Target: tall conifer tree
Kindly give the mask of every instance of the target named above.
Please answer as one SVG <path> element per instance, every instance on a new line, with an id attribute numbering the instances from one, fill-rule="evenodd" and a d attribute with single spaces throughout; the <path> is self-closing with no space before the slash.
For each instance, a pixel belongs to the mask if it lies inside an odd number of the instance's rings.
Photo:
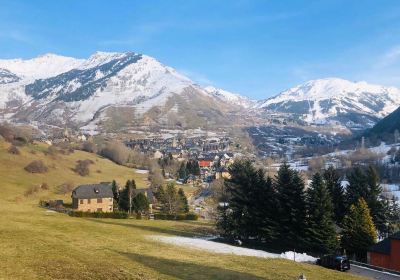
<path id="1" fill-rule="evenodd" d="M 313 252 L 322 254 L 333 253 L 337 247 L 337 241 L 335 229 L 335 225 L 333 219 L 333 208 L 331 196 L 320 173 L 316 173 L 313 177 L 311 185 L 307 190 L 307 202 L 308 226 L 307 230 L 308 244 L 308 248 Z"/>
<path id="2" fill-rule="evenodd" d="M 387 209 L 388 205 L 384 201 L 382 197 L 382 188 L 380 185 L 380 181 L 379 176 L 376 170 L 373 166 L 369 166 L 367 171 L 366 176 L 368 187 L 368 195 L 365 199 L 369 207 L 372 218 L 375 225 L 378 230 L 382 233 L 386 233 L 387 229 Z"/>
<path id="3" fill-rule="evenodd" d="M 304 182 L 298 172 L 291 169 L 287 163 L 281 164 L 281 166 L 275 179 L 275 186 L 278 192 L 279 208 L 279 218 L 280 224 L 279 229 L 280 243 L 287 249 L 304 249 L 306 246 L 305 232 L 307 227 L 306 222 L 306 208 L 304 188 Z"/>
<path id="4" fill-rule="evenodd" d="M 332 199 L 333 208 L 334 216 L 334 220 L 336 224 L 341 225 L 344 217 L 346 213 L 346 208 L 344 190 L 341 184 L 340 177 L 337 171 L 331 166 L 323 172 L 323 176 L 328 190 Z"/>

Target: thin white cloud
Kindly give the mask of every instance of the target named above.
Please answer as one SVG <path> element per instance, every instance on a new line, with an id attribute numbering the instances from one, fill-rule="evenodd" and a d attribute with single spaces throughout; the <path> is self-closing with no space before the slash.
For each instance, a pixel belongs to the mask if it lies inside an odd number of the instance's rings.
<path id="1" fill-rule="evenodd" d="M 179 69 L 178 72 L 186 76 L 195 82 L 201 85 L 201 86 L 205 86 L 214 85 L 215 83 L 204 75 L 200 73 L 191 70 L 183 69 Z"/>
<path id="2" fill-rule="evenodd" d="M 387 67 L 397 63 L 400 62 L 400 45 L 396 45 L 385 52 L 379 59 L 377 66 L 381 68 Z"/>
<path id="3" fill-rule="evenodd" d="M 0 33 L 0 39 L 5 40 L 10 40 L 22 43 L 30 44 L 33 43 L 32 40 L 29 35 L 26 34 L 26 33 L 16 29 L 11 29 L 1 28 L 2 31 Z"/>

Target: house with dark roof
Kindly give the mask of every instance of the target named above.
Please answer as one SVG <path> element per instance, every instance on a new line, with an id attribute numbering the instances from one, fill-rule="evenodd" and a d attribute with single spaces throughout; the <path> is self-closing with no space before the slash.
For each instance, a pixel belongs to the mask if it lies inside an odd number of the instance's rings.
<path id="1" fill-rule="evenodd" d="M 224 167 L 221 167 L 217 169 L 215 175 L 216 179 L 230 179 L 231 177 L 231 175 L 228 169 Z"/>
<path id="2" fill-rule="evenodd" d="M 380 267 L 393 270 L 400 271 L 400 231 L 393 235 L 375 244 L 369 248 L 368 253 L 368 260 L 369 264 Z"/>
<path id="3" fill-rule="evenodd" d="M 77 211 L 92 212 L 113 212 L 113 194 L 112 187 L 111 183 L 104 183 L 97 184 L 81 185 L 76 188 L 72 191 L 72 208 Z"/>

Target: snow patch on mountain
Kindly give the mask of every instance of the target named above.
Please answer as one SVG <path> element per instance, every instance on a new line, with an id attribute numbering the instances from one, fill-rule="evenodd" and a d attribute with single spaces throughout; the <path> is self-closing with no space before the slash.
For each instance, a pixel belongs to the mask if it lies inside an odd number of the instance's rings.
<path id="1" fill-rule="evenodd" d="M 97 111 L 108 106 L 129 106 L 137 109 L 136 112 L 142 114 L 148 111 L 151 107 L 164 105 L 165 103 L 172 94 L 181 94 L 183 89 L 193 84 L 189 79 L 179 74 L 173 69 L 163 65 L 153 58 L 145 55 L 144 54 L 140 60 L 127 66 L 107 81 L 106 86 L 96 91 L 94 95 L 84 100 L 71 104 L 72 107 L 79 108 L 74 118 L 75 120 L 83 122 L 90 120 Z"/>
<path id="2" fill-rule="evenodd" d="M 246 97 L 242 96 L 241 95 L 229 92 L 222 89 L 218 89 L 212 86 L 208 86 L 203 89 L 209 94 L 209 95 L 215 98 L 217 98 L 224 102 L 227 102 L 233 105 L 237 105 L 242 107 L 245 108 L 249 108 L 254 105 L 255 101 L 252 100 Z"/>

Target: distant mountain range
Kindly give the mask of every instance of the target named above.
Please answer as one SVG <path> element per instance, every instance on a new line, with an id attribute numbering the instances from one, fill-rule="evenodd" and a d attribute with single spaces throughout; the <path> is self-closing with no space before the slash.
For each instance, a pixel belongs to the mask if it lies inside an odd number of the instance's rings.
<path id="1" fill-rule="evenodd" d="M 365 128 L 372 127 L 377 121 L 386 116 L 400 106 L 400 90 L 396 88 L 369 84 L 365 82 L 351 82 L 346 80 L 335 78 L 327 78 L 325 79 L 313 80 L 289 89 L 281 93 L 276 96 L 257 103 L 256 107 L 267 112 L 278 112 L 289 113 L 298 117 L 308 123 L 315 123 L 319 124 L 332 123 L 336 122 L 350 128 Z"/>
<path id="2" fill-rule="evenodd" d="M 131 52 L 117 53 L 96 52 L 87 60 L 78 59 L 49 54 L 27 60 L 16 59 L 12 60 L 0 60 L 0 113 L 4 119 L 17 121 L 60 126 L 74 126 L 88 130 L 117 129 L 132 126 L 163 126 L 188 128 L 209 125 L 219 126 L 233 123 L 229 116 L 230 112 L 235 112 L 251 106 L 252 102 L 247 98 L 215 88 L 203 88 L 171 68 L 162 64 L 152 57 Z"/>
<path id="3" fill-rule="evenodd" d="M 254 124 L 242 122 L 251 119 L 240 117 L 254 115 L 267 116 L 273 113 L 287 114 L 307 123 L 323 124 L 329 122 L 336 122 L 351 128 L 363 128 L 370 127 L 400 106 L 400 90 L 361 82 L 356 83 L 336 78 L 314 80 L 287 90 L 267 100 L 257 101 L 220 89 L 209 86 L 204 88 L 170 67 L 164 65 L 152 57 L 131 52 L 119 53 L 97 52 L 87 59 L 79 59 L 49 54 L 26 60 L 18 59 L 0 60 L 0 119 L 59 127 L 70 126 L 83 129 L 90 132 L 123 130 L 132 127 L 150 127 L 154 126 L 188 128 L 230 126 L 239 123 L 250 126 Z"/>

